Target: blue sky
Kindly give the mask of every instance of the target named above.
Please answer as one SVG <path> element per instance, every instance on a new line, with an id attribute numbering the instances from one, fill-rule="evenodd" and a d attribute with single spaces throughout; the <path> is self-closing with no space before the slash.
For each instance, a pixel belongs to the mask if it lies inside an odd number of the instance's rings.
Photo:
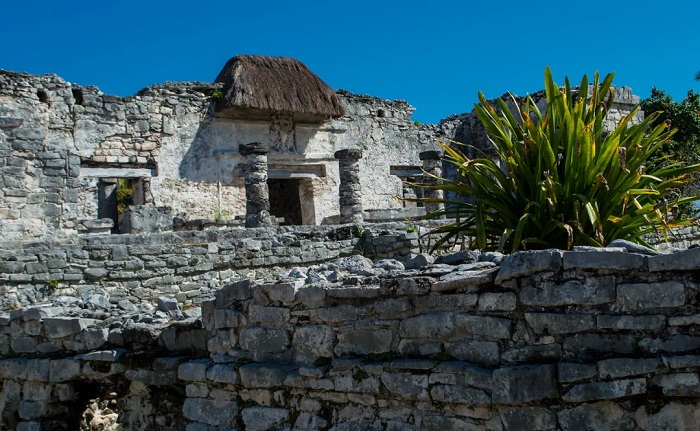
<path id="1" fill-rule="evenodd" d="M 3 2 L 0 30 L 3 46 L 0 56 L 0 68 L 37 74 L 55 73 L 72 83 L 98 86 L 105 93 L 126 96 L 152 84 L 168 81 L 213 80 L 228 58 L 240 53 L 289 56 L 299 59 L 334 88 L 391 99 L 405 99 L 417 109 L 413 118 L 423 123 L 436 122 L 449 114 L 471 111 L 480 89 L 489 99 L 510 91 L 521 95 L 542 89 L 544 67 L 549 65 L 559 83 L 565 75 L 577 83 L 583 74 L 616 72 L 615 84 L 633 87 L 634 93 L 646 98 L 652 86 L 667 90 L 675 99 L 682 99 L 689 88 L 700 88 L 693 75 L 700 70 L 700 34 L 696 23 L 700 14 L 700 1 L 633 2 L 609 1 L 475 1 L 437 0 L 422 2 L 412 0 L 294 1 L 184 1 L 16 0 Z"/>

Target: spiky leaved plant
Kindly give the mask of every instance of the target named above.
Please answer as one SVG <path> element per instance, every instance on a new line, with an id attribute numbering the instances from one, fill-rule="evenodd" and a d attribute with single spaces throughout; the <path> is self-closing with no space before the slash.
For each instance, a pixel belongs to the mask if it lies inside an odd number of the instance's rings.
<path id="1" fill-rule="evenodd" d="M 658 112 L 648 114 L 639 124 L 632 124 L 638 108 L 623 118 L 614 130 L 606 132 L 605 121 L 613 102 L 612 73 L 600 82 L 598 72 L 591 87 L 585 75 L 578 89 L 572 89 L 567 78 L 561 89 L 553 79 L 549 67 L 545 71 L 546 113 L 542 113 L 529 96 L 511 110 L 503 100 L 497 99 L 498 110 L 488 103 L 481 92 L 475 110 L 496 150 L 498 161 L 485 156 L 470 159 L 454 146 L 442 144 L 447 161 L 457 166 L 457 180 L 440 179 L 440 184 L 425 187 L 453 191 L 468 199 L 456 201 L 443 200 L 446 210 L 428 216 L 446 215 L 456 221 L 436 229 L 443 236 L 434 249 L 456 236 L 471 236 L 479 249 L 513 252 L 517 250 L 551 248 L 570 249 L 576 245 L 604 246 L 617 238 L 647 245 L 642 235 L 659 230 L 666 235 L 669 228 L 690 223 L 686 221 L 670 221 L 667 216 L 669 205 L 697 201 L 700 197 L 684 197 L 669 203 L 668 198 L 676 195 L 677 188 L 687 180 L 689 174 L 700 171 L 700 164 L 685 166 L 673 164 L 646 170 L 656 149 L 673 135 L 667 124 L 652 125 Z"/>

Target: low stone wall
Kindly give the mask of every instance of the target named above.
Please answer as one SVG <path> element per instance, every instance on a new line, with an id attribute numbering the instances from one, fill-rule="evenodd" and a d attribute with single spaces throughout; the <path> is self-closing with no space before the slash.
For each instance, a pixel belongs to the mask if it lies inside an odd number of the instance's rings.
<path id="1" fill-rule="evenodd" d="M 476 262 L 436 267 L 398 277 L 355 280 L 334 288 L 282 284 L 257 286 L 245 281 L 227 286 L 203 306 L 203 322 L 210 333 L 209 346 L 212 360 L 180 365 L 180 378 L 188 383 L 184 414 L 192 422 L 189 429 L 216 429 L 243 423 L 246 429 L 313 429 L 472 430 L 693 429 L 695 411 L 700 405 L 700 336 L 696 333 L 700 317 L 696 303 L 700 290 L 694 272 L 700 268 L 700 250 L 656 257 L 606 250 L 573 252 L 548 251 L 517 254 L 506 258 L 498 269 L 488 254 Z"/>
<path id="2" fill-rule="evenodd" d="M 508 256 L 468 251 L 442 255 L 435 263 L 409 261 L 415 269 L 405 270 L 396 260 L 379 259 L 373 262 L 359 256 L 330 261 L 318 270 L 323 280 L 309 268 L 307 275 L 275 282 L 244 279 L 225 285 L 201 304 L 201 310 L 181 309 L 161 297 L 157 311 L 148 312 L 146 304 L 75 308 L 66 296 L 61 304 L 15 310 L 0 319 L 0 428 L 24 430 L 98 429 L 231 430 L 576 430 L 591 429 L 696 430 L 700 396 L 700 312 L 698 308 L 700 248 L 667 255 L 637 255 L 632 247 L 592 250 L 523 252 Z"/>
<path id="3" fill-rule="evenodd" d="M 26 306 L 60 296 L 84 298 L 95 294 L 104 295 L 114 303 L 127 299 L 137 302 L 154 302 L 158 296 L 176 297 L 182 304 L 197 304 L 223 284 L 259 273 L 260 277 L 274 277 L 275 268 L 306 266 L 353 254 L 362 254 L 371 258 L 382 257 L 405 259 L 416 253 L 427 250 L 429 238 L 419 241 L 418 225 L 414 223 L 389 223 L 372 225 L 308 226 L 275 227 L 267 229 L 253 229 L 231 228 L 215 230 L 103 236 L 97 235 L 83 235 L 66 241 L 10 243 L 0 245 L 0 310 Z"/>

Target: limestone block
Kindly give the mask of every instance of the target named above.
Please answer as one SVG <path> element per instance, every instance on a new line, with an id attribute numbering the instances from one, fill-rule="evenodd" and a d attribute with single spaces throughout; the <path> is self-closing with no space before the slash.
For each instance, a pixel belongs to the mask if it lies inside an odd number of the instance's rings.
<path id="1" fill-rule="evenodd" d="M 256 305 L 250 305 L 248 309 L 249 317 L 252 322 L 281 322 L 285 323 L 289 322 L 290 316 L 290 309 L 283 307 L 268 307 Z"/>
<path id="2" fill-rule="evenodd" d="M 455 315 L 451 312 L 436 312 L 432 313 L 428 313 L 412 317 L 402 320 L 400 324 L 399 335 L 406 338 L 436 338 L 440 339 L 449 338 L 453 333 L 455 326 Z"/>
<path id="3" fill-rule="evenodd" d="M 305 356 L 310 358 L 323 357 L 332 357 L 334 354 L 333 350 L 335 342 L 335 336 L 332 328 L 324 325 L 310 325 L 301 327 L 295 331 L 292 342 L 294 350 Z"/>
<path id="4" fill-rule="evenodd" d="M 247 364 L 240 367 L 238 371 L 239 371 L 242 386 L 246 388 L 269 388 L 279 386 L 281 386 L 290 370 L 289 367 L 267 364 Z"/>
<path id="5" fill-rule="evenodd" d="M 288 331 L 281 329 L 270 329 L 259 327 L 248 327 L 240 330 L 239 341 L 242 348 L 251 352 L 272 353 L 282 352 L 288 348 L 290 339 Z"/>
<path id="6" fill-rule="evenodd" d="M 553 343 L 551 344 L 545 344 L 527 345 L 521 348 L 512 348 L 508 349 L 501 354 L 501 359 L 506 363 L 526 363 L 533 362 L 537 363 L 546 362 L 558 362 L 562 356 L 562 349 L 560 343 Z"/>
<path id="7" fill-rule="evenodd" d="M 558 271 L 562 265 L 562 258 L 563 252 L 559 250 L 545 250 L 541 251 L 537 251 L 519 252 L 506 256 L 501 262 L 498 274 L 494 280 L 497 285 L 506 280 L 518 277 L 522 277 L 533 274 L 537 272 L 550 271 Z"/>
<path id="8" fill-rule="evenodd" d="M 455 340 L 445 344 L 445 352 L 449 354 L 457 359 L 469 362 L 474 364 L 486 366 L 494 366 L 498 364 L 500 360 L 500 349 L 497 341 L 485 341 L 470 339 L 462 339 L 460 340 Z"/>
<path id="9" fill-rule="evenodd" d="M 206 360 L 196 360 L 183 363 L 178 367 L 178 378 L 181 380 L 188 381 L 203 382 L 207 380 L 207 369 L 210 365 L 212 361 Z"/>
<path id="10" fill-rule="evenodd" d="M 503 293 L 494 293 L 489 292 L 479 295 L 478 308 L 481 311 L 510 311 L 515 310 L 517 302 L 517 296 L 513 293 L 509 292 Z"/>
<path id="11" fill-rule="evenodd" d="M 545 399 L 554 398 L 559 395 L 555 376 L 556 370 L 555 365 L 526 365 L 524 366 L 506 367 L 495 370 L 493 376 L 494 387 L 492 395 L 494 403 L 509 404 L 516 404 Z M 537 382 L 537 384 L 532 384 L 532 382 Z"/>
<path id="12" fill-rule="evenodd" d="M 340 356 L 351 353 L 359 355 L 376 354 L 385 353 L 391 351 L 392 344 L 394 337 L 393 331 L 386 329 L 350 329 L 341 331 L 337 334 L 338 342 L 335 348 L 335 353 Z"/>
<path id="13" fill-rule="evenodd" d="M 394 373 L 384 372 L 381 376 L 381 381 L 391 393 L 403 399 L 418 400 L 426 400 L 430 398 L 427 391 L 428 385 L 428 375 L 417 375 L 410 373 Z"/>
<path id="14" fill-rule="evenodd" d="M 223 309 L 230 308 L 236 301 L 240 301 L 248 299 L 252 296 L 251 285 L 251 281 L 247 279 L 241 281 L 232 283 L 225 286 L 215 292 L 215 304 L 217 309 Z"/>
<path id="15" fill-rule="evenodd" d="M 601 402 L 599 403 L 590 404 L 579 406 L 574 408 L 561 410 L 558 414 L 559 425 L 563 431 L 596 430 L 628 430 L 637 429 L 630 414 L 626 413 L 619 405 L 611 402 Z"/>
<path id="16" fill-rule="evenodd" d="M 341 306 L 325 308 L 320 308 L 316 310 L 317 319 L 323 322 L 335 323 L 354 320 L 357 320 L 357 311 L 355 307 L 348 305 L 341 305 Z"/>
<path id="17" fill-rule="evenodd" d="M 662 271 L 687 271 L 700 269 L 700 248 L 695 248 L 666 255 L 655 256 L 648 258 L 648 263 L 649 271 L 653 272 Z"/>
<path id="18" fill-rule="evenodd" d="M 234 384 L 238 384 L 238 375 L 235 364 L 216 364 L 209 368 L 206 373 L 207 380 L 219 383 Z"/>
<path id="19" fill-rule="evenodd" d="M 375 302 L 373 306 L 375 312 L 381 317 L 390 315 L 399 314 L 412 309 L 411 301 L 407 298 L 396 298 L 390 299 L 382 300 Z"/>
<path id="20" fill-rule="evenodd" d="M 645 262 L 645 256 L 640 254 L 631 253 L 608 248 L 606 249 L 599 249 L 583 251 L 577 251 L 565 252 L 563 256 L 563 267 L 565 270 L 575 268 L 602 269 L 627 270 L 634 270 L 641 269 Z"/>
<path id="21" fill-rule="evenodd" d="M 45 318 L 43 321 L 44 329 L 47 337 L 52 338 L 61 338 L 73 335 L 78 334 L 90 326 L 95 324 L 97 321 L 93 319 L 66 317 L 54 317 L 50 318 Z"/>
<path id="22" fill-rule="evenodd" d="M 648 413 L 645 409 L 640 409 L 635 413 L 635 418 L 639 427 L 646 431 L 665 431 L 669 430 L 680 431 L 695 431 L 700 420 L 700 406 L 698 403 L 692 404 L 685 404 L 673 402 L 664 405 L 659 411 L 648 409 L 653 411 Z"/>
<path id="23" fill-rule="evenodd" d="M 236 328 L 245 325 L 247 321 L 244 314 L 240 312 L 229 309 L 219 309 L 214 311 L 214 328 L 217 329 L 232 328 Z"/>
<path id="24" fill-rule="evenodd" d="M 659 387 L 664 395 L 674 397 L 696 397 L 700 396 L 700 381 L 697 373 L 674 373 L 655 376 L 651 381 L 652 386 Z"/>
<path id="25" fill-rule="evenodd" d="M 49 359 L 29 359 L 26 364 L 26 378 L 28 381 L 43 382 L 49 382 Z"/>
<path id="26" fill-rule="evenodd" d="M 525 313 L 525 319 L 537 334 L 541 334 L 545 333 L 552 334 L 564 334 L 589 331 L 595 329 L 596 326 L 592 315 L 588 314 L 579 314 L 533 313 Z"/>
<path id="27" fill-rule="evenodd" d="M 52 386 L 44 383 L 34 382 L 25 382 L 22 387 L 23 399 L 29 401 L 50 401 L 52 393 Z"/>
<path id="28" fill-rule="evenodd" d="M 667 281 L 658 283 L 622 284 L 618 286 L 617 293 L 617 305 L 624 311 L 633 311 L 667 307 L 675 307 L 684 305 L 686 301 L 684 283 L 677 281 Z"/>
<path id="29" fill-rule="evenodd" d="M 602 329 L 629 330 L 637 330 L 658 331 L 664 328 L 666 323 L 666 317 L 662 315 L 640 316 L 620 316 L 598 315 L 597 318 L 597 328 Z"/>
<path id="30" fill-rule="evenodd" d="M 463 362 L 449 361 L 438 364 L 433 371 L 437 373 L 447 373 L 455 376 L 457 383 L 491 391 L 493 386 L 493 371 L 483 368 L 477 367 Z"/>
<path id="31" fill-rule="evenodd" d="M 235 427 L 236 420 L 238 416 L 238 404 L 234 401 L 222 399 L 187 398 L 183 405 L 183 413 L 184 417 L 192 421 L 200 422 L 209 425 L 221 427 Z"/>
<path id="32" fill-rule="evenodd" d="M 663 369 L 663 365 L 660 359 L 656 358 L 641 359 L 625 358 L 614 358 L 603 360 L 598 362 L 598 372 L 601 378 L 605 379 L 626 377 L 644 374 L 652 373 Z"/>
<path id="33" fill-rule="evenodd" d="M 640 378 L 636 379 L 626 379 L 610 381 L 586 383 L 577 384 L 561 397 L 563 401 L 570 402 L 583 402 L 597 400 L 606 400 L 615 399 L 638 395 L 646 393 L 647 389 L 646 379 Z"/>
<path id="34" fill-rule="evenodd" d="M 506 431 L 541 431 L 552 430 L 556 428 L 557 422 L 556 415 L 549 409 L 542 407 L 505 407 L 498 410 L 505 427 Z"/>
<path id="35" fill-rule="evenodd" d="M 267 407 L 250 407 L 242 410 L 241 415 L 247 431 L 264 431 L 276 429 L 281 429 L 288 425 L 289 416 L 289 412 L 287 409 Z"/>
<path id="36" fill-rule="evenodd" d="M 589 379 L 595 377 L 597 372 L 596 364 L 563 363 L 558 363 L 558 373 L 559 381 L 566 383 Z"/>
<path id="37" fill-rule="evenodd" d="M 456 271 L 440 277 L 440 280 L 434 283 L 431 288 L 433 291 L 440 292 L 459 290 L 464 290 L 472 288 L 478 288 L 489 285 L 493 283 L 497 273 L 499 272 L 498 268 L 492 268 L 494 264 L 487 262 L 482 262 L 477 265 L 483 265 L 487 268 L 479 270 L 470 270 Z"/>
<path id="38" fill-rule="evenodd" d="M 68 358 L 66 359 L 61 359 L 51 360 L 49 364 L 49 378 L 52 383 L 69 381 L 77 377 L 80 373 L 80 363 L 72 358 Z"/>
<path id="39" fill-rule="evenodd" d="M 483 405 L 491 403 L 491 399 L 485 392 L 478 389 L 470 388 L 457 385 L 436 385 L 431 388 L 430 393 L 433 401 L 451 403 L 456 403 L 474 405 Z"/>
<path id="40" fill-rule="evenodd" d="M 589 277 L 583 282 L 576 280 L 567 281 L 563 284 L 557 284 L 547 281 L 540 283 L 536 286 L 524 286 L 520 292 L 520 300 L 524 305 L 545 306 L 584 305 L 598 305 L 613 302 L 615 299 L 615 280 L 611 277 Z"/>
<path id="41" fill-rule="evenodd" d="M 511 337 L 511 333 L 512 321 L 508 319 L 496 317 L 471 315 L 470 314 L 460 313 L 455 318 L 455 334 L 458 336 L 464 336 L 467 334 L 478 335 L 495 338 L 508 339 Z"/>
<path id="42" fill-rule="evenodd" d="M 35 353 L 37 349 L 37 343 L 35 337 L 30 337 L 22 336 L 11 339 L 10 346 L 14 352 L 19 353 Z"/>

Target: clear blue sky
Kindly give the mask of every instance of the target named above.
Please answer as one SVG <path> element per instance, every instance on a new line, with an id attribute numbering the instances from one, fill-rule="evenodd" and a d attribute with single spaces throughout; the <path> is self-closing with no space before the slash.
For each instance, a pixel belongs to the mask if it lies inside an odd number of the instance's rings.
<path id="1" fill-rule="evenodd" d="M 414 120 L 433 123 L 450 114 L 471 111 L 479 89 L 491 99 L 509 90 L 520 95 L 542 89 L 544 66 L 549 65 L 560 83 L 565 75 L 577 83 L 583 74 L 616 72 L 615 84 L 630 86 L 638 96 L 647 97 L 653 85 L 665 90 L 677 99 L 682 99 L 689 88 L 700 88 L 693 75 L 700 69 L 700 1 L 550 1 L 412 0 L 292 1 L 288 0 L 228 1 L 15 0 L 2 2 L 0 68 L 37 74 L 55 73 L 72 83 L 98 86 L 105 94 L 130 95 L 146 86 L 166 81 L 213 80 L 228 58 L 240 53 L 288 56 L 299 59 L 334 88 L 391 99 L 404 99 L 417 108 Z"/>

